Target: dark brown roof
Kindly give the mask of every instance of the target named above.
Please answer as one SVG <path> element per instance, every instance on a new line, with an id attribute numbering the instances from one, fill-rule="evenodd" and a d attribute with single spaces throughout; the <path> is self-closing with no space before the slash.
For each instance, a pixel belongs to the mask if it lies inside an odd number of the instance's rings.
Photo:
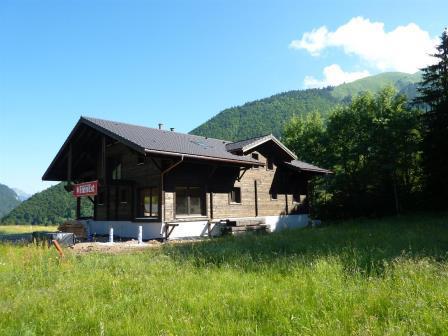
<path id="1" fill-rule="evenodd" d="M 313 172 L 323 174 L 333 174 L 333 172 L 329 170 L 321 168 L 305 162 L 297 160 L 292 160 L 294 161 L 288 162 L 283 163 L 288 166 L 296 169 L 302 171 Z"/>
<path id="2" fill-rule="evenodd" d="M 57 169 L 61 170 L 63 165 L 60 160 L 67 154 L 69 144 L 81 128 L 91 128 L 142 153 L 148 153 L 164 155 L 181 156 L 196 159 L 214 161 L 222 161 L 243 166 L 261 166 L 265 164 L 246 154 L 246 152 L 269 141 L 274 143 L 286 153 L 285 164 L 295 169 L 322 174 L 332 173 L 330 171 L 297 160 L 289 161 L 296 158 L 291 151 L 272 135 L 263 136 L 232 143 L 228 141 L 165 130 L 88 117 L 81 117 L 43 176 L 43 180 L 59 180 L 64 176 L 54 173 L 55 165 L 60 165 Z"/>
<path id="3" fill-rule="evenodd" d="M 155 152 L 163 154 L 182 154 L 199 158 L 210 159 L 223 159 L 231 161 L 253 164 L 261 164 L 249 156 L 243 156 L 232 154 L 226 150 L 227 141 L 211 138 L 146 127 L 106 120 L 87 117 L 81 117 L 81 121 L 106 134 L 123 142 L 139 151 L 146 152 Z"/>

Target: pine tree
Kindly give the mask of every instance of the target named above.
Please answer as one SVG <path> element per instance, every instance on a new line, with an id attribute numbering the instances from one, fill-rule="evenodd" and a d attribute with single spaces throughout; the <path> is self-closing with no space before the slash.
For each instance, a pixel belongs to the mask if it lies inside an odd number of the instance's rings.
<path id="1" fill-rule="evenodd" d="M 440 37 L 441 41 L 436 48 L 436 53 L 432 55 L 438 62 L 423 69 L 422 81 L 418 89 L 419 96 L 415 99 L 415 103 L 424 105 L 426 109 L 423 120 L 424 131 L 425 131 L 423 144 L 424 158 L 424 166 L 426 181 L 426 189 L 428 193 L 431 204 L 440 208 L 448 208 L 448 103 L 448 33 L 446 28 Z"/>

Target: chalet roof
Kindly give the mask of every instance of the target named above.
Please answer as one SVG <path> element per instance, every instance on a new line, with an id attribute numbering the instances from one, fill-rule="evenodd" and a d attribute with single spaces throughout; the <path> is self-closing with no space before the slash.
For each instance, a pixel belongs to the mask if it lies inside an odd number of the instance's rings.
<path id="1" fill-rule="evenodd" d="M 305 162 L 297 160 L 294 160 L 290 162 L 285 162 L 284 164 L 295 169 L 302 171 L 313 172 L 321 174 L 333 174 L 333 172 L 329 170 L 321 168 Z"/>
<path id="2" fill-rule="evenodd" d="M 296 155 L 291 151 L 284 145 L 272 134 L 261 136 L 248 139 L 236 142 L 226 144 L 226 149 L 231 152 L 235 152 L 239 151 L 243 153 L 243 154 L 250 150 L 267 142 L 272 141 L 277 145 L 289 156 L 293 159 L 297 159 Z"/>
<path id="3" fill-rule="evenodd" d="M 218 139 L 187 134 L 112 121 L 88 117 L 81 117 L 44 174 L 43 180 L 64 180 L 68 165 L 68 154 L 71 149 L 70 144 L 75 140 L 79 143 L 76 161 L 82 162 L 90 154 L 81 148 L 88 145 L 89 139 L 95 139 L 95 132 L 97 138 L 102 134 L 139 152 L 167 156 L 183 156 L 194 159 L 225 162 L 242 166 L 264 166 L 265 164 L 253 158 L 246 152 L 268 142 L 280 149 L 284 153 L 282 161 L 291 168 L 301 171 L 313 172 L 319 174 L 328 174 L 330 171 L 296 160 L 296 156 L 277 139 L 272 134 L 236 142 L 231 142 Z M 87 135 L 88 129 L 96 131 Z M 91 156 L 96 154 L 90 152 Z"/>
<path id="4" fill-rule="evenodd" d="M 226 150 L 226 145 L 228 141 L 205 137 L 146 127 L 106 120 L 87 117 L 81 117 L 81 121 L 98 130 L 132 147 L 138 151 L 165 154 L 173 154 L 177 155 L 182 154 L 199 158 L 220 159 L 251 164 L 262 164 L 258 161 L 248 156 L 242 156 L 231 153 Z"/>

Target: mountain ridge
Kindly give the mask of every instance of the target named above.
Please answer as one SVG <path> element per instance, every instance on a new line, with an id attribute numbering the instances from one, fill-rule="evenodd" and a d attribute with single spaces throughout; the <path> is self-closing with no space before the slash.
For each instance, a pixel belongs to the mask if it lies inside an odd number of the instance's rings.
<path id="1" fill-rule="evenodd" d="M 350 101 L 352 97 L 364 91 L 377 92 L 388 85 L 394 86 L 399 93 L 403 93 L 411 99 L 416 95 L 416 84 L 421 78 L 421 73 L 410 74 L 397 72 L 385 72 L 333 87 L 328 87 L 317 89 L 293 90 L 276 94 L 269 97 L 256 100 L 225 109 L 192 130 L 190 134 L 219 138 L 232 141 L 258 136 L 264 134 L 272 133 L 276 136 L 281 138 L 282 132 L 285 124 L 293 115 L 303 115 L 318 110 L 324 117 L 339 104 L 344 104 Z"/>
<path id="2" fill-rule="evenodd" d="M 0 219 L 6 215 L 21 203 L 18 196 L 15 191 L 11 188 L 4 184 L 0 184 Z"/>

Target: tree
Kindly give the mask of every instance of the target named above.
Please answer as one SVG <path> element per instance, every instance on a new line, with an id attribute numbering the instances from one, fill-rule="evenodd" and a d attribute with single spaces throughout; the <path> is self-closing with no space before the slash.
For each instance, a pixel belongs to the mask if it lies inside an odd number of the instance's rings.
<path id="1" fill-rule="evenodd" d="M 285 130 L 285 142 L 295 151 L 299 158 L 321 165 L 332 170 L 336 174 L 328 179 L 319 179 L 315 181 L 314 207 L 320 217 L 345 217 L 379 215 L 398 213 L 413 206 L 421 186 L 420 151 L 421 138 L 420 123 L 420 114 L 418 110 L 409 108 L 405 96 L 397 95 L 394 88 L 387 87 L 375 95 L 368 92 L 362 94 L 352 100 L 350 104 L 337 107 L 330 113 L 326 127 L 318 115 L 302 118 L 293 118 Z"/>
<path id="2" fill-rule="evenodd" d="M 293 116 L 289 123 L 286 124 L 283 134 L 283 138 L 286 146 L 296 153 L 300 159 L 308 162 L 312 162 L 316 164 L 321 164 L 325 156 L 325 149 L 326 147 L 323 140 L 325 132 L 324 120 L 322 118 L 319 112 L 316 111 L 303 116 Z"/>
<path id="3" fill-rule="evenodd" d="M 427 110 L 423 118 L 424 139 L 423 144 L 423 164 L 425 175 L 427 193 L 430 204 L 439 208 L 448 208 L 448 98 L 448 33 L 446 28 L 440 38 L 441 42 L 436 48 L 436 53 L 432 55 L 436 60 L 436 63 L 423 69 L 422 81 L 419 86 L 418 90 L 419 96 L 413 101 L 417 104 L 421 104 L 425 106 Z"/>

